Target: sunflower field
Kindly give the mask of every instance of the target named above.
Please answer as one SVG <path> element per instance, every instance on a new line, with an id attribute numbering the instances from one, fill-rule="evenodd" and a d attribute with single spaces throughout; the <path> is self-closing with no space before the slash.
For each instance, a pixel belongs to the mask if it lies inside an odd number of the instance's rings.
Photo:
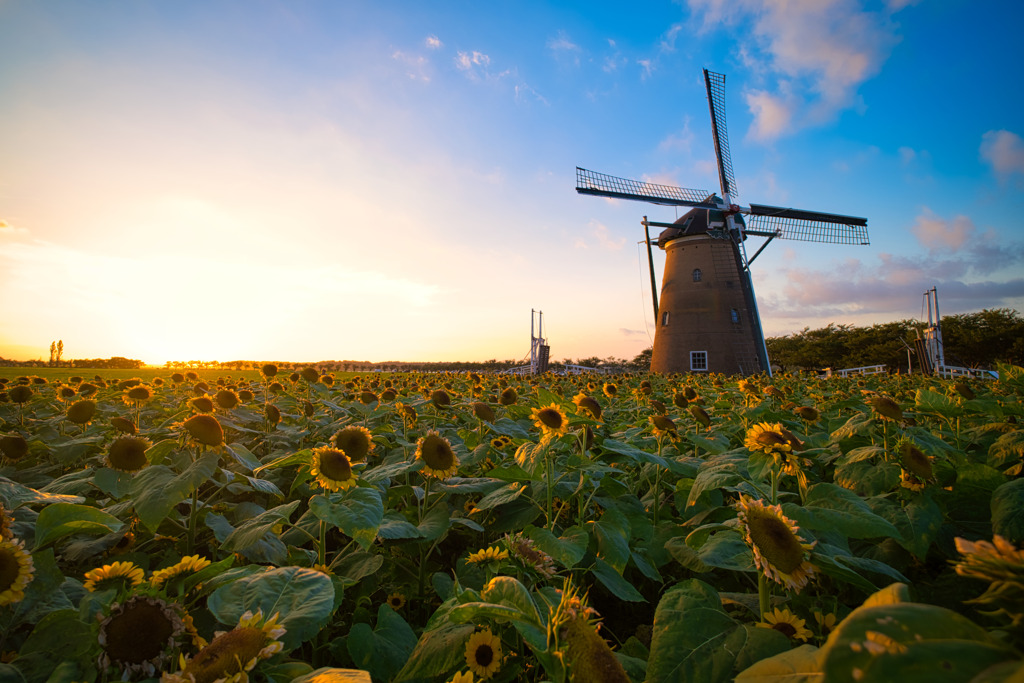
<path id="1" fill-rule="evenodd" d="M 956 382 L 914 375 L 857 378 L 598 375 L 524 377 L 470 374 L 323 374 L 314 366 L 287 375 L 268 363 L 260 373 L 204 379 L 194 372 L 147 379 L 10 377 L 0 389 L 0 683 L 158 681 L 162 683 L 524 681 L 752 683 L 938 681 L 989 683 L 1024 680 L 1024 369 L 1002 365 L 998 381 Z"/>

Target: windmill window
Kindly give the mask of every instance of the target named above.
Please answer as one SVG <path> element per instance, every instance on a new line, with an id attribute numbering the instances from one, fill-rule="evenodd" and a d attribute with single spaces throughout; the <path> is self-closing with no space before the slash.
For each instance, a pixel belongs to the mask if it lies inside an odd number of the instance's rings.
<path id="1" fill-rule="evenodd" d="M 690 367 L 691 371 L 707 371 L 708 367 L 707 360 L 707 351 L 690 351 Z"/>
<path id="2" fill-rule="evenodd" d="M 694 282 L 700 282 L 702 278 L 702 273 L 701 269 L 697 268 L 693 270 L 692 276 Z"/>
<path id="3" fill-rule="evenodd" d="M 670 312 L 668 311 L 664 311 L 666 312 L 662 312 L 661 318 L 661 322 L 662 326 L 667 326 L 669 322 Z"/>
<path id="4" fill-rule="evenodd" d="M 737 309 L 732 308 L 730 313 L 731 317 L 731 322 L 734 324 L 739 324 L 740 320 L 739 319 L 739 315 Z"/>

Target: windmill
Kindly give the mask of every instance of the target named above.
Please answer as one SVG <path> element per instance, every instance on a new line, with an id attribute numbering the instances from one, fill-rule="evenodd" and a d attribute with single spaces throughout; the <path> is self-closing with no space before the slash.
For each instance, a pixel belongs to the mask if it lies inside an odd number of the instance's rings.
<path id="1" fill-rule="evenodd" d="M 577 193 L 638 201 L 659 205 L 693 207 L 673 224 L 642 220 L 646 233 L 650 227 L 664 228 L 656 243 L 666 254 L 660 304 L 655 293 L 649 231 L 646 238 L 651 269 L 656 328 L 651 365 L 652 372 L 715 372 L 746 375 L 771 371 L 750 275 L 750 264 L 774 238 L 841 244 L 869 244 L 866 218 L 756 204 L 741 206 L 733 203 L 738 195 L 729 148 L 725 114 L 725 76 L 704 69 L 721 195 L 711 192 L 625 179 L 577 168 Z M 745 242 L 749 235 L 766 239 L 752 256 L 748 257 Z"/>

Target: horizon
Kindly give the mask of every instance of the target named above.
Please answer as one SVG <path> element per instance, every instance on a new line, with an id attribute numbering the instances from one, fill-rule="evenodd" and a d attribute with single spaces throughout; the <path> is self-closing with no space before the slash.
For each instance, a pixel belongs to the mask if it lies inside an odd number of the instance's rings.
<path id="1" fill-rule="evenodd" d="M 871 245 L 859 247 L 776 241 L 753 263 L 753 280 L 765 336 L 779 337 L 832 323 L 862 326 L 915 317 L 925 291 L 937 287 L 943 315 L 997 308 L 1024 310 L 1024 128 L 1019 117 L 1024 93 L 1008 85 L 1024 63 L 1020 42 L 991 40 L 991 15 L 1009 30 L 1024 28 L 1024 6 L 1003 1 L 984 14 L 964 0 L 939 4 L 900 0 L 834 0 L 813 6 L 696 0 L 653 2 L 637 13 L 610 3 L 525 3 L 514 8 L 443 3 L 231 2 L 0 2 L 0 151 L 0 357 L 47 358 L 49 341 L 63 339 L 68 356 L 138 358 L 148 363 L 176 358 L 373 357 L 455 359 L 521 357 L 529 352 L 528 311 L 545 311 L 545 337 L 560 357 L 632 358 L 652 344 L 654 325 L 640 220 L 671 221 L 682 213 L 668 207 L 576 195 L 574 167 L 674 186 L 719 188 L 701 67 L 726 74 L 725 104 L 740 201 L 867 217 Z M 654 271 L 660 287 L 663 254 L 657 253 Z"/>

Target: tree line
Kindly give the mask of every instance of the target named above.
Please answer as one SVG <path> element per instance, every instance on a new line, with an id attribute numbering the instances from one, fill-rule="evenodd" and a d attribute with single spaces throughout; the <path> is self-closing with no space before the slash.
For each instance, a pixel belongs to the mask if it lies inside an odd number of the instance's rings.
<path id="1" fill-rule="evenodd" d="M 915 371 L 920 371 L 920 364 L 913 346 L 919 332 L 923 335 L 925 324 L 911 319 L 862 327 L 832 323 L 822 328 L 812 330 L 807 327 L 795 334 L 765 339 L 771 363 L 784 371 L 799 370 L 818 370 L 828 367 L 838 369 L 885 364 L 888 370 L 906 372 L 909 365 Z M 941 325 L 945 358 L 948 365 L 975 368 L 992 368 L 999 362 L 1024 365 L 1024 318 L 1014 309 L 986 309 L 972 313 L 942 316 Z"/>

